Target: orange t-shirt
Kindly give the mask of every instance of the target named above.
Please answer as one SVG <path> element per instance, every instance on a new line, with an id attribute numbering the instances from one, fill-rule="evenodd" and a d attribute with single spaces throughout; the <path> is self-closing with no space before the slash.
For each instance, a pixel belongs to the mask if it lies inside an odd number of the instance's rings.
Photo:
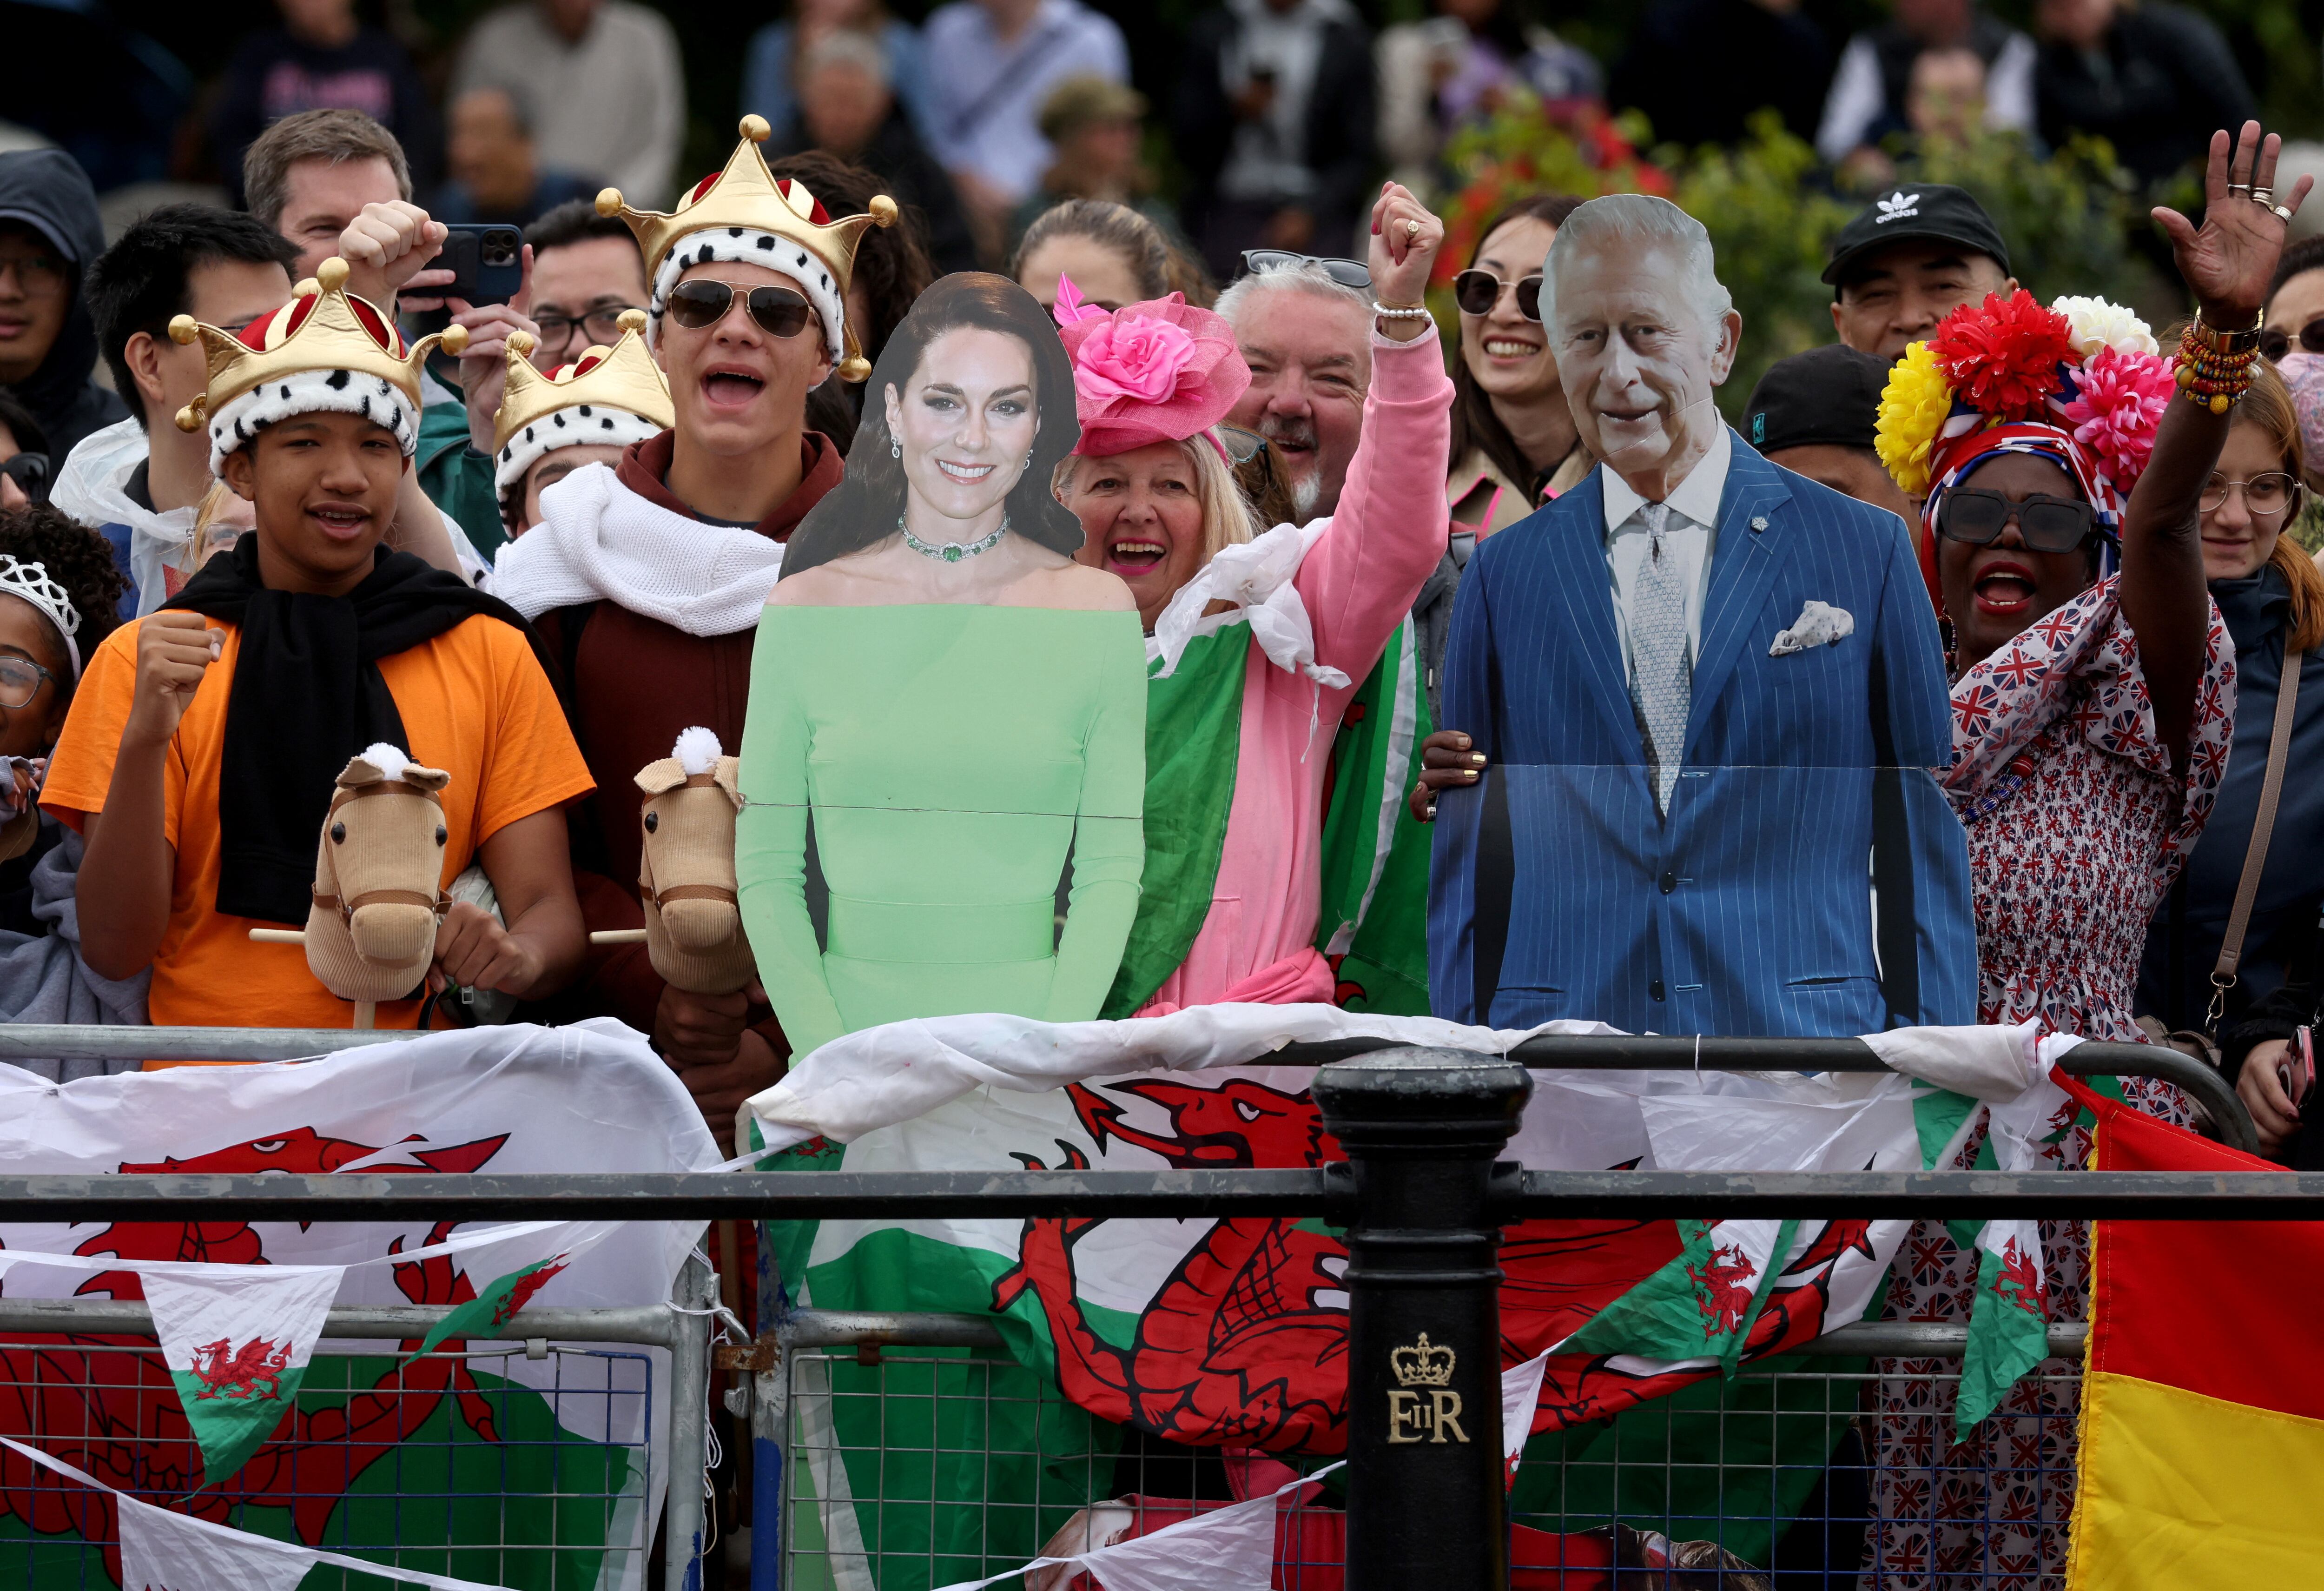
<path id="1" fill-rule="evenodd" d="M 378 667 L 402 717 L 412 761 L 451 775 L 440 795 L 448 832 L 441 882 L 447 883 L 471 864 L 478 846 L 508 824 L 588 793 L 595 786 L 551 687 L 520 631 L 480 615 L 418 646 L 379 661 Z M 283 926 L 218 913 L 216 905 L 221 858 L 220 772 L 230 691 L 240 644 L 237 627 L 211 620 L 225 640 L 173 735 L 165 766 L 165 833 L 176 854 L 170 920 L 153 964 L 148 1011 L 155 1024 L 336 1028 L 350 1026 L 354 1011 L 315 979 L 299 946 L 253 942 L 249 928 Z M 104 811 L 123 727 L 134 696 L 137 624 L 119 625 L 89 660 L 50 764 L 42 804 L 78 830 L 83 814 Z M 419 1001 L 379 1004 L 374 1021 L 382 1028 L 415 1026 Z"/>

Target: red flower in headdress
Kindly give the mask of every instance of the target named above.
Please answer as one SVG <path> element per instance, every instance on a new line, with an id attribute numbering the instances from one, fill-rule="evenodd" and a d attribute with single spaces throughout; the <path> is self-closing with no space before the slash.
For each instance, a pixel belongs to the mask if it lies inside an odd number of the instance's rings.
<path id="1" fill-rule="evenodd" d="M 2046 400 L 2060 388 L 2059 365 L 2079 363 L 2067 317 L 2042 305 L 2022 288 L 2006 300 L 1990 293 L 1980 306 L 1961 306 L 1940 323 L 1929 339 L 1931 350 L 1958 400 L 1984 414 L 2015 421 L 2041 414 Z"/>

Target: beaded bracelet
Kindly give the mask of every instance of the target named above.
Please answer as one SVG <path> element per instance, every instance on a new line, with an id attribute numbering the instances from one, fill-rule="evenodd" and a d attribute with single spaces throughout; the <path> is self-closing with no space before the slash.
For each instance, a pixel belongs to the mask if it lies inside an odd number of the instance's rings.
<path id="1" fill-rule="evenodd" d="M 2183 335 L 2176 360 L 2175 384 L 2189 401 L 2208 408 L 2214 414 L 2224 415 L 2247 393 L 2253 379 L 2253 365 L 2258 356 L 2256 346 L 2241 346 L 2229 352 L 2218 332 L 2207 337 L 2200 320 L 2190 325 Z M 2237 343 L 2247 334 L 2227 334 Z"/>
<path id="2" fill-rule="evenodd" d="M 1391 307 L 1375 300 L 1372 305 L 1373 313 L 1382 319 L 1417 319 L 1433 318 L 1432 313 L 1425 306 Z"/>

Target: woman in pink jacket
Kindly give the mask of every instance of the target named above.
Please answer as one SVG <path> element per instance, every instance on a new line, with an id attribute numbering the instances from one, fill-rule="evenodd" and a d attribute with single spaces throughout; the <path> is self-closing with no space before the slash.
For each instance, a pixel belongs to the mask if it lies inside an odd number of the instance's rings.
<path id="1" fill-rule="evenodd" d="M 1447 547 L 1446 468 L 1452 391 L 1434 324 L 1420 306 L 1443 228 L 1405 189 L 1389 183 L 1375 206 L 1370 250 L 1373 295 L 1372 374 L 1359 442 L 1334 514 L 1260 532 L 1216 428 L 1251 382 L 1227 322 L 1174 296 L 1104 313 L 1062 291 L 1056 314 L 1074 365 L 1082 442 L 1059 468 L 1056 490 L 1084 528 L 1083 561 L 1125 575 L 1140 606 L 1149 652 L 1145 865 L 1140 909 L 1103 1015 L 1156 1014 L 1199 1004 L 1330 1002 L 1335 982 L 1317 940 L 1326 770 L 1342 714 Z"/>

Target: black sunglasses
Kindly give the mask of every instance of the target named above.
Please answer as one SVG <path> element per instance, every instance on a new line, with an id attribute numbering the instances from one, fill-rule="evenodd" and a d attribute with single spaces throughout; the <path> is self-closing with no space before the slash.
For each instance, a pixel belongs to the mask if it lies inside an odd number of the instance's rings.
<path id="1" fill-rule="evenodd" d="M 51 472 L 50 458 L 44 453 L 20 452 L 5 460 L 0 460 L 0 474 L 14 481 L 32 503 L 46 502 Z"/>
<path id="2" fill-rule="evenodd" d="M 2258 346 L 2262 354 L 2272 361 L 2280 360 L 2294 348 L 2295 334 L 2272 325 L 2263 329 Z M 2312 354 L 2324 354 L 2324 316 L 2319 316 L 2301 328 L 2296 335 L 2297 347 L 2301 350 Z"/>
<path id="3" fill-rule="evenodd" d="M 1543 278 L 1541 273 L 1534 273 L 1518 279 L 1514 284 L 1507 283 L 1494 273 L 1480 268 L 1471 268 L 1456 274 L 1452 284 L 1455 301 L 1462 312 L 1475 316 L 1489 315 L 1496 307 L 1503 291 L 1513 285 L 1518 310 L 1527 320 L 1541 323 L 1540 298 Z"/>
<path id="4" fill-rule="evenodd" d="M 699 329 L 715 326 L 726 317 L 737 294 L 737 288 L 722 281 L 699 279 L 682 282 L 671 291 L 666 310 L 682 328 Z M 807 327 L 815 313 L 805 297 L 791 289 L 771 286 L 751 287 L 743 296 L 751 319 L 770 335 L 786 339 L 798 336 Z"/>
<path id="5" fill-rule="evenodd" d="M 1245 250 L 1240 256 L 1240 275 L 1256 274 L 1268 270 L 1292 267 L 1305 264 L 1320 267 L 1335 283 L 1369 293 L 1374 285 L 1366 264 L 1351 259 L 1308 255 L 1290 251 L 1266 249 Z"/>
<path id="6" fill-rule="evenodd" d="M 2095 529 L 2095 514 L 2088 503 L 2035 494 L 2017 503 L 1997 492 L 1958 487 L 1947 494 L 1938 513 L 1938 531 L 1948 539 L 1978 547 L 1994 543 L 2013 519 L 2019 524 L 2021 539 L 2028 550 L 2050 553 L 2070 552 L 2083 545 Z"/>

